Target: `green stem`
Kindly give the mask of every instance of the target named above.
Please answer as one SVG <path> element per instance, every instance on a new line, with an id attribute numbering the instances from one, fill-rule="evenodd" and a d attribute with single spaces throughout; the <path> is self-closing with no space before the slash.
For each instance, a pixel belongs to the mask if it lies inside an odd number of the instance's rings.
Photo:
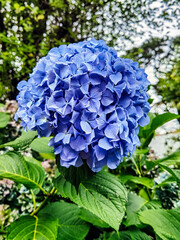
<path id="1" fill-rule="evenodd" d="M 46 195 L 50 194 L 42 188 L 43 187 L 39 186 L 40 190 Z"/>
<path id="2" fill-rule="evenodd" d="M 39 207 L 36 208 L 31 214 L 31 216 L 37 215 L 37 214 L 45 205 L 50 197 L 54 194 L 56 190 L 54 186 L 51 191 L 50 190 L 50 194 L 49 192 L 48 194 L 39 206 Z"/>
<path id="3" fill-rule="evenodd" d="M 143 171 L 142 173 L 141 160 L 141 155 L 139 155 L 138 157 L 139 169 L 140 172 L 142 177 Z"/>
<path id="4" fill-rule="evenodd" d="M 132 157 L 132 159 L 131 157 L 132 161 L 134 164 L 139 175 L 140 177 L 141 175 L 141 173 L 139 169 L 135 159 Z"/>
<path id="5" fill-rule="evenodd" d="M 34 193 L 32 189 L 31 188 L 32 199 L 34 207 L 35 210 L 36 208 L 36 201 Z"/>
<path id="6" fill-rule="evenodd" d="M 146 192 L 148 196 L 149 200 L 152 200 L 152 197 L 150 192 L 148 188 L 146 186 Z"/>

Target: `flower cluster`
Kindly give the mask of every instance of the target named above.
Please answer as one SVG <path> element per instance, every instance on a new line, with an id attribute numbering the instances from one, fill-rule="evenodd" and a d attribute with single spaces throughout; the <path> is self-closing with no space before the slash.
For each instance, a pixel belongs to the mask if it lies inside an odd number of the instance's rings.
<path id="1" fill-rule="evenodd" d="M 15 119 L 22 118 L 22 126 L 31 130 L 37 130 L 40 136 L 55 136 L 50 140 L 49 145 L 54 147 L 55 154 L 60 154 L 60 162 L 62 166 L 68 167 L 72 165 L 78 167 L 85 161 L 93 171 L 99 171 L 105 165 L 112 169 L 116 168 L 122 160 L 123 156 L 131 155 L 139 143 L 138 134 L 139 127 L 148 124 L 149 120 L 147 114 L 150 108 L 148 101 L 147 89 L 149 82 L 143 69 L 139 68 L 137 63 L 131 60 L 119 58 L 115 50 L 107 46 L 103 40 L 92 40 L 57 47 L 50 50 L 47 56 L 40 59 L 33 71 L 28 81 L 21 81 L 18 85 L 19 94 L 17 98 L 19 106 Z"/>

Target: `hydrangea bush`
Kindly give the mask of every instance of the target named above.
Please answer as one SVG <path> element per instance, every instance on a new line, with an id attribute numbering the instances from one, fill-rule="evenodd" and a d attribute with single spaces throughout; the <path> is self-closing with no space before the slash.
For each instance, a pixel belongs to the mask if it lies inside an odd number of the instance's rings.
<path id="1" fill-rule="evenodd" d="M 87 41 L 57 47 L 50 50 L 47 56 L 40 59 L 33 71 L 28 81 L 21 81 L 18 86 L 19 94 L 17 97 L 19 108 L 16 114 L 15 119 L 21 118 L 23 127 L 30 130 L 37 130 L 40 137 L 53 135 L 54 137 L 50 140 L 49 145 L 54 147 L 55 154 L 60 154 L 60 165 L 67 167 L 71 166 L 80 167 L 84 160 L 92 170 L 96 172 L 100 171 L 105 164 L 111 169 L 115 169 L 126 155 L 132 155 L 137 145 L 140 145 L 138 136 L 139 126 L 146 126 L 149 122 L 148 114 L 150 107 L 148 101 L 147 88 L 149 84 L 146 74 L 143 69 L 138 67 L 138 63 L 128 59 L 119 58 L 116 51 L 112 48 L 107 46 L 103 40 L 91 39 Z"/>
<path id="2" fill-rule="evenodd" d="M 0 159 L 0 179 L 9 179 L 14 181 L 18 186 L 23 185 L 23 191 L 19 190 L 19 194 L 14 194 L 14 187 L 8 193 L 5 197 L 6 187 L 1 187 L 0 198 L 4 198 L 3 203 L 9 205 L 8 209 L 3 212 L 0 204 L 0 233 L 8 240 L 105 240 L 146 239 L 179 240 L 180 233 L 179 186 L 180 180 L 178 167 L 180 156 L 180 150 L 162 159 L 157 159 L 149 149 L 149 145 L 154 135 L 156 129 L 165 123 L 180 116 L 172 113 L 165 113 L 160 115 L 148 114 L 150 107 L 148 101 L 147 89 L 149 84 L 146 73 L 132 60 L 118 58 L 115 50 L 109 47 L 101 40 L 91 40 L 51 49 L 46 57 L 39 60 L 28 81 L 23 81 L 18 84 L 19 94 L 17 98 L 19 107 L 14 119 L 20 118 L 22 125 L 27 131 L 14 140 L 4 143 L 4 138 L 2 139 Z M 9 116 L 5 113 L 0 112 L 0 130 L 8 131 Z M 18 210 L 20 216 L 15 216 L 19 218 L 10 224 L 13 214 L 13 209 Z M 14 201 L 14 196 L 20 196 L 20 201 Z M 48 170 L 44 160 L 48 158 Z M 161 173 L 165 176 L 160 179 Z"/>

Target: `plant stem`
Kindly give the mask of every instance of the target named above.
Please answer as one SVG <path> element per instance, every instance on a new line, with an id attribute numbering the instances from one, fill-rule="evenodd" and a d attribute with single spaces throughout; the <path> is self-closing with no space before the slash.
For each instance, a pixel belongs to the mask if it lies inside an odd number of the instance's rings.
<path id="1" fill-rule="evenodd" d="M 36 201 L 34 193 L 32 189 L 31 188 L 32 199 L 34 207 L 35 210 L 36 208 Z"/>
<path id="2" fill-rule="evenodd" d="M 40 206 L 35 209 L 31 214 L 31 216 L 37 215 L 38 212 L 43 208 L 50 197 L 54 194 L 56 190 L 54 186 L 52 189 L 41 203 Z"/>
<path id="3" fill-rule="evenodd" d="M 43 187 L 39 186 L 40 190 L 46 195 L 50 194 L 42 188 Z"/>

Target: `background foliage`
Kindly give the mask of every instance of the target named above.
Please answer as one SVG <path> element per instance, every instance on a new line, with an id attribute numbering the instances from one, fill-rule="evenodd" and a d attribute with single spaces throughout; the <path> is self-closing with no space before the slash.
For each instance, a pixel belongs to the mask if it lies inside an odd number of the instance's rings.
<path id="1" fill-rule="evenodd" d="M 0 233 L 3 239 L 14 239 L 18 240 L 23 239 L 28 240 L 33 239 L 66 240 L 84 240 L 105 240 L 148 239 L 179 240 L 180 204 L 179 200 L 180 172 L 179 168 L 180 160 L 180 151 L 177 151 L 161 159 L 154 158 L 150 151 L 149 145 L 151 142 L 157 128 L 170 121 L 179 118 L 180 116 L 172 113 L 165 113 L 160 115 L 150 114 L 150 123 L 145 127 L 140 129 L 139 136 L 142 145 L 136 150 L 131 158 L 124 158 L 122 163 L 114 170 L 109 170 L 106 166 L 99 173 L 94 173 L 85 165 L 79 168 L 71 167 L 67 169 L 59 165 L 59 159 L 54 156 L 51 147 L 48 147 L 49 138 L 37 138 L 37 133 L 32 131 L 20 134 L 12 141 L 7 142 L 3 139 L 0 147 L 1 151 L 0 160 L 0 179 L 5 179 L 0 184 L 0 197 L 2 209 L 0 213 L 2 217 Z M 4 120 L 0 124 L 1 131 L 9 124 L 9 117 L 7 113 L 1 111 L 0 115 Z"/>

